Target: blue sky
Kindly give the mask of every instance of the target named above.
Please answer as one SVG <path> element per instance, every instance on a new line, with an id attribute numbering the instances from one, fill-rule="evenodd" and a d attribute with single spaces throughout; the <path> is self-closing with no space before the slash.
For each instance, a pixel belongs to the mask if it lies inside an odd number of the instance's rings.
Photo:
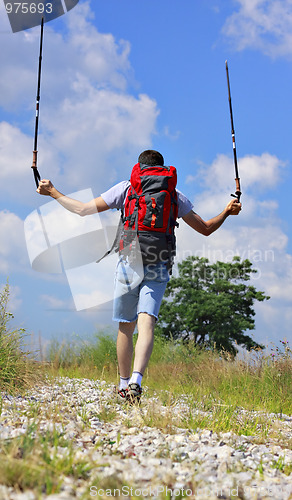
<path id="1" fill-rule="evenodd" d="M 229 260 L 234 254 L 250 259 L 259 271 L 252 284 L 272 297 L 269 301 L 256 305 L 256 329 L 253 335 L 256 341 L 267 343 L 291 338 L 292 300 L 292 237 L 290 208 L 292 152 L 291 148 L 292 10 L 291 2 L 284 0 L 197 0 L 81 1 L 72 11 L 45 26 L 39 136 L 39 169 L 42 177 L 51 179 L 58 189 L 66 194 L 90 188 L 96 197 L 116 182 L 128 178 L 131 167 L 142 149 L 154 148 L 162 152 L 166 162 L 177 166 L 179 177 L 178 187 L 193 201 L 195 209 L 205 220 L 221 212 L 235 188 L 225 63 L 228 59 L 241 184 L 243 209 L 239 217 L 229 218 L 220 230 L 207 239 L 195 233 L 182 222 L 178 231 L 178 260 L 188 253 L 207 256 L 211 260 Z M 39 27 L 12 35 L 2 1 L 0 5 L 1 69 L 0 94 L 0 272 L 2 284 L 8 277 L 11 288 L 11 308 L 15 316 L 15 324 L 23 327 L 36 339 L 84 337 L 102 329 L 115 333 L 117 327 L 111 320 L 111 304 L 76 312 L 67 276 L 32 270 L 24 236 L 24 220 L 50 200 L 36 194 L 30 166 L 32 159 L 39 37 Z M 109 280 L 104 263 L 96 283 L 97 293 L 103 293 L 103 282 Z"/>

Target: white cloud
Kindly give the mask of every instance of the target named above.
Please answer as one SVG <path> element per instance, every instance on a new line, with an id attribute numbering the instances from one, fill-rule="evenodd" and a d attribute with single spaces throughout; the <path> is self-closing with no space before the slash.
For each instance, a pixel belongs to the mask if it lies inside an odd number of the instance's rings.
<path id="1" fill-rule="evenodd" d="M 35 189 L 35 184 L 31 167 L 32 163 L 33 138 L 22 132 L 19 127 L 15 126 L 3 121 L 0 124 L 0 193 L 2 203 L 8 201 L 21 202 L 30 205 L 34 203 L 35 199 L 34 191 Z M 42 151 L 42 155 L 52 164 L 52 175 L 56 172 L 50 151 L 46 152 Z"/>
<path id="2" fill-rule="evenodd" d="M 40 300 L 47 309 L 52 310 L 74 310 L 73 301 L 71 300 L 65 300 L 58 298 L 58 297 L 46 294 L 42 294 L 41 296 L 40 294 Z"/>
<path id="3" fill-rule="evenodd" d="M 132 70 L 129 62 L 130 44 L 127 40 L 120 40 L 117 42 L 112 34 L 100 34 L 90 22 L 90 20 L 93 16 L 90 10 L 89 1 L 79 5 L 79 6 L 66 17 L 69 31 L 68 42 L 70 52 L 69 57 L 72 58 L 72 49 L 73 47 L 74 59 L 77 63 L 77 67 L 81 69 L 83 74 L 97 82 L 99 86 L 104 85 L 107 87 L 111 86 L 125 90 L 127 86 L 127 75 Z"/>
<path id="4" fill-rule="evenodd" d="M 67 96 L 78 74 L 82 74 L 95 86 L 125 90 L 132 73 L 129 61 L 130 43 L 123 40 L 116 41 L 112 34 L 99 33 L 90 20 L 92 16 L 88 2 L 84 2 L 61 19 L 67 26 L 67 34 L 56 33 L 54 22 L 45 24 L 44 33 L 41 96 L 41 101 L 53 102 L 57 99 L 62 100 Z M 2 76 L 0 84 L 0 105 L 5 109 L 17 111 L 19 106 L 26 107 L 33 107 L 36 93 L 39 50 L 40 27 L 36 27 L 26 31 L 12 34 L 7 17 L 4 11 L 0 18 L 0 27 L 2 44 L 6 47 L 0 54 Z"/>
<path id="5" fill-rule="evenodd" d="M 158 111 L 156 101 L 144 94 L 136 95 L 129 86 L 135 84 L 129 59 L 130 45 L 127 41 L 117 40 L 110 34 L 99 33 L 92 23 L 89 2 L 79 5 L 62 18 L 67 26 L 67 34 L 55 33 L 53 22 L 45 25 L 40 113 L 38 155 L 40 175 L 44 178 L 50 178 L 65 192 L 94 185 L 96 195 L 129 173 L 133 160 L 142 149 L 151 145 L 151 137 L 154 132 Z M 1 175 L 2 179 L 1 190 L 13 197 L 17 196 L 18 201 L 29 201 L 33 181 L 27 172 L 32 160 L 34 125 L 34 115 L 39 39 L 39 28 L 16 34 L 4 34 L 2 42 L 6 49 L 0 53 L 1 74 L 0 91 L 0 106 L 16 113 L 17 121 L 13 126 L 3 122 L 1 126 Z M 11 173 L 11 166 L 15 167 L 18 175 L 13 177 Z M 0 30 L 5 24 L 2 18 L 0 22 Z M 23 182 L 26 189 L 20 189 Z"/>
<path id="6" fill-rule="evenodd" d="M 28 264 L 28 259 L 24 237 L 23 222 L 17 215 L 8 211 L 0 211 L 0 273 L 6 276 L 10 273 L 18 271 Z"/>
<path id="7" fill-rule="evenodd" d="M 253 155 L 248 155 L 241 159 L 239 163 L 240 172 L 246 189 L 253 187 L 262 192 L 268 188 L 272 188 L 280 182 L 283 167 L 285 167 L 285 163 L 277 158 L 277 157 L 268 153 L 263 153 L 259 156 Z"/>
<path id="8" fill-rule="evenodd" d="M 16 127 L 6 122 L 0 122 L 0 179 L 2 186 L 6 188 L 5 184 L 6 179 L 14 181 L 19 177 L 24 177 L 24 172 L 26 173 L 32 161 L 32 155 L 28 155 L 29 149 L 32 150 L 32 141 Z"/>
<path id="9" fill-rule="evenodd" d="M 280 182 L 282 170 L 285 166 L 285 163 L 274 155 L 267 153 L 263 153 L 259 156 L 253 155 L 248 155 L 238 159 L 239 174 L 245 189 L 254 188 L 263 190 L 273 187 Z M 235 189 L 234 178 L 234 166 L 233 159 L 228 156 L 223 154 L 218 154 L 211 166 L 206 165 L 202 165 L 197 176 L 193 177 L 189 176 L 187 180 L 189 183 L 198 179 L 207 186 L 214 185 L 215 180 L 216 193 L 219 190 L 223 191 Z"/>
<path id="10" fill-rule="evenodd" d="M 292 256 L 287 252 L 288 238 L 281 226 L 281 222 L 278 212 L 278 202 L 267 197 L 266 192 L 280 183 L 284 163 L 276 157 L 265 153 L 260 156 L 249 156 L 239 159 L 240 173 L 242 178 L 243 202 L 243 209 L 239 216 L 233 216 L 228 218 L 220 229 L 207 238 L 195 232 L 182 222 L 177 232 L 178 250 L 178 259 L 182 260 L 189 255 L 195 255 L 208 258 L 212 263 L 218 260 L 229 261 L 237 254 L 243 259 L 249 259 L 258 273 L 252 276 L 251 281 L 257 289 L 262 291 L 271 296 L 270 300 L 265 302 L 256 308 L 257 312 L 256 322 L 261 325 L 260 331 L 256 330 L 256 340 L 266 340 L 266 331 L 276 340 L 281 332 L 282 338 L 290 336 L 292 297 L 291 279 L 292 275 Z M 231 159 L 221 155 L 216 158 L 212 164 L 201 169 L 195 181 L 200 181 L 205 188 L 194 200 L 194 210 L 205 220 L 215 216 L 229 202 L 227 193 L 233 188 L 230 178 L 233 167 Z"/>
<path id="11" fill-rule="evenodd" d="M 178 140 L 181 134 L 181 132 L 180 130 L 172 131 L 170 129 L 168 125 L 164 126 L 163 131 L 164 136 L 171 140 L 171 141 L 175 141 Z"/>
<path id="12" fill-rule="evenodd" d="M 227 20 L 223 28 L 223 33 L 232 40 L 232 46 L 239 50 L 243 50 L 249 48 L 256 49 L 273 58 L 280 56 L 292 56 L 292 5 L 290 0 L 236 0 L 239 7 L 238 11 L 233 13 Z"/>
<path id="13" fill-rule="evenodd" d="M 238 159 L 239 173 L 241 180 L 243 211 L 240 216 L 246 224 L 248 219 L 253 223 L 255 213 L 262 213 L 263 217 L 277 217 L 277 210 L 278 205 L 275 200 L 265 199 L 259 199 L 265 195 L 265 191 L 273 188 L 280 183 L 283 170 L 286 164 L 275 156 L 268 153 L 264 153 L 260 156 L 250 155 Z M 225 206 L 228 201 L 229 193 L 234 193 L 235 188 L 233 159 L 220 153 L 215 159 L 211 165 L 202 165 L 196 176 L 187 176 L 186 182 L 190 185 L 194 181 L 202 186 L 202 192 L 198 195 L 194 201 L 194 210 L 203 216 L 209 218 L 214 216 L 218 211 L 218 207 Z"/>
<path id="14" fill-rule="evenodd" d="M 84 185 L 85 181 L 90 185 L 94 184 L 104 189 L 114 183 L 118 177 L 129 175 L 131 165 L 127 156 L 128 151 L 137 152 L 149 143 L 151 135 L 154 130 L 157 113 L 155 102 L 145 95 L 141 95 L 137 98 L 126 94 L 120 94 L 110 90 L 97 90 L 91 87 L 87 92 L 76 93 L 71 99 L 67 99 L 52 115 L 46 119 L 46 125 L 49 135 L 47 142 L 62 155 L 64 176 L 61 182 L 68 182 L 68 187 Z M 50 165 L 44 165 L 44 170 L 50 172 Z"/>
<path id="15" fill-rule="evenodd" d="M 247 248 L 251 248 L 255 250 L 285 252 L 289 238 L 281 229 L 278 212 L 278 202 L 266 197 L 266 191 L 280 183 L 284 163 L 276 157 L 267 153 L 257 156 L 248 156 L 239 159 L 239 169 L 242 180 L 242 197 L 243 209 L 239 216 L 230 217 L 223 227 L 206 240 L 211 247 L 225 249 L 232 248 L 242 252 Z M 233 161 L 224 155 L 218 155 L 210 166 L 205 166 L 200 169 L 197 178 L 205 188 L 194 200 L 194 210 L 205 219 L 213 217 L 220 211 L 220 207 L 224 207 L 229 200 L 228 192 L 234 191 L 233 168 Z M 256 195 L 252 194 L 256 188 Z"/>

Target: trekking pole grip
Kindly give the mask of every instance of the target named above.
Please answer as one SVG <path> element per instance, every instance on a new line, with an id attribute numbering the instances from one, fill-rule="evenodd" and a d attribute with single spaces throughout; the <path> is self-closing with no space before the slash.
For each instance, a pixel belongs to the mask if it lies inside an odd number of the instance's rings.
<path id="1" fill-rule="evenodd" d="M 31 168 L 36 169 L 37 167 L 37 153 L 39 152 L 34 150 L 33 153 L 33 159 Z"/>

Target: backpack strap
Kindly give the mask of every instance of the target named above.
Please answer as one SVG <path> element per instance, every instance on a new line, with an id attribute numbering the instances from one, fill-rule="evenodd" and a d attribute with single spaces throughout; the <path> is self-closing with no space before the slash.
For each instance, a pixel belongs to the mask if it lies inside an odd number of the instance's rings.
<path id="1" fill-rule="evenodd" d="M 120 241 L 124 227 L 123 215 L 121 212 L 121 215 L 117 230 L 116 235 L 111 247 L 101 258 L 96 261 L 96 263 L 98 263 L 106 257 L 115 252 L 116 254 L 119 250 L 120 246 Z"/>
<path id="2" fill-rule="evenodd" d="M 125 217 L 123 215 L 124 224 L 127 220 L 129 223 L 129 227 L 133 228 L 134 225 L 136 229 L 137 234 L 138 232 L 138 215 L 139 201 L 140 197 L 135 190 L 133 186 L 131 186 L 132 192 L 128 197 L 129 202 L 130 201 L 134 199 L 136 200 L 135 207 L 133 211 L 129 216 Z"/>
<path id="3" fill-rule="evenodd" d="M 173 210 L 173 205 L 178 205 L 177 200 L 173 193 L 173 192 L 170 193 L 171 197 L 171 210 L 169 216 L 167 228 L 166 235 L 168 254 L 169 255 L 167 267 L 170 275 L 172 274 L 172 267 L 173 265 L 176 252 L 176 239 L 174 231 L 175 227 L 179 227 L 179 223 L 176 221 L 175 216 Z"/>

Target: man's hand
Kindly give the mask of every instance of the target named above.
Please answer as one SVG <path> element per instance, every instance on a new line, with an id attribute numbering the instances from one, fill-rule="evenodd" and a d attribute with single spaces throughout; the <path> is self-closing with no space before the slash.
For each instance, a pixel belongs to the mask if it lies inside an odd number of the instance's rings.
<path id="1" fill-rule="evenodd" d="M 225 212 L 229 215 L 238 215 L 241 210 L 241 203 L 238 202 L 237 199 L 234 199 L 230 201 L 225 208 Z"/>
<path id="2" fill-rule="evenodd" d="M 39 182 L 39 185 L 36 191 L 40 194 L 43 195 L 50 196 L 52 193 L 52 189 L 53 191 L 54 187 L 51 181 L 46 179 L 44 179 Z"/>

